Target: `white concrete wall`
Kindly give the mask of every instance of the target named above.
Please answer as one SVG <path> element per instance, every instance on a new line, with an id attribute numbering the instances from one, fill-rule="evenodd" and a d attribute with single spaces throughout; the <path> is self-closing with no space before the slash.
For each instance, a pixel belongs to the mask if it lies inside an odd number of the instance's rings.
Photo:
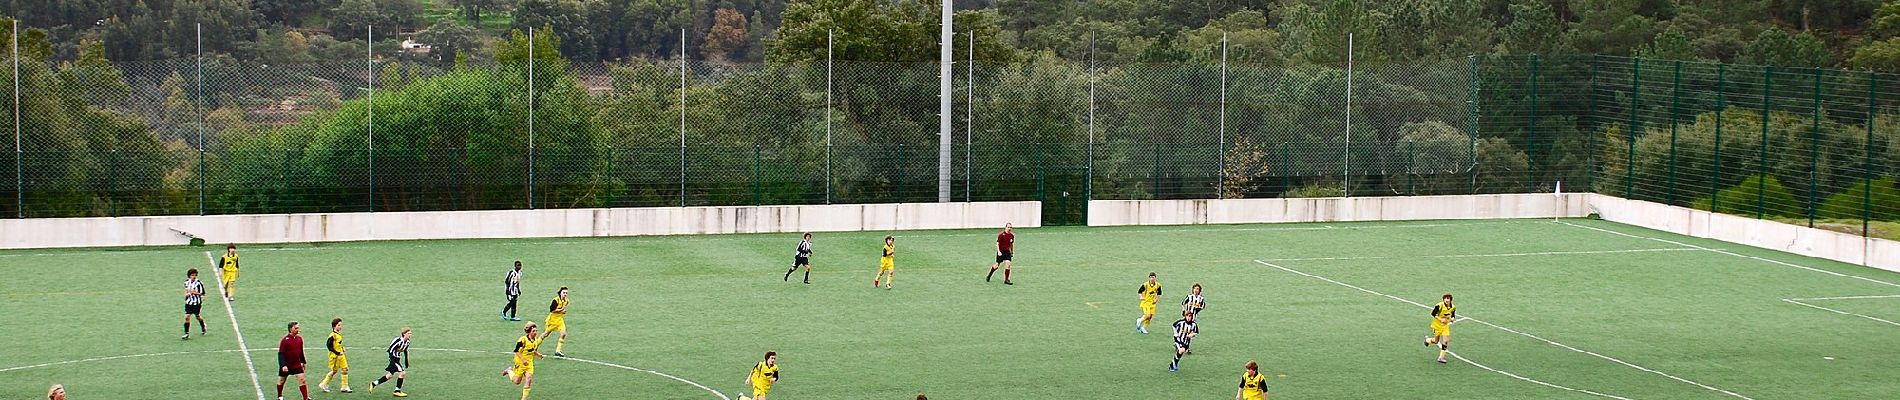
<path id="1" fill-rule="evenodd" d="M 1498 194 L 1492 195 L 1381 197 L 1323 198 L 1168 200 L 1097 200 L 1089 202 L 1088 221 L 1089 226 L 1262 223 L 1354 221 L 1574 217 L 1587 216 L 1584 194 Z"/>
<path id="2" fill-rule="evenodd" d="M 1900 272 L 1900 241 L 1866 238 L 1852 234 L 1673 206 L 1658 203 L 1591 194 L 1588 205 L 1606 220 L 1690 236 L 1714 239 L 1739 244 L 1862 265 Z"/>
<path id="3" fill-rule="evenodd" d="M 938 203 L 709 207 L 467 211 L 131 217 L 104 218 L 0 219 L 0 248 L 33 248 L 170 245 L 187 243 L 189 239 L 170 230 L 177 229 L 194 234 L 216 243 L 283 243 L 376 240 L 612 236 L 831 231 L 990 228 L 1013 222 L 1018 227 L 1040 227 L 1041 206 L 1039 202 L 985 202 L 977 203 Z"/>

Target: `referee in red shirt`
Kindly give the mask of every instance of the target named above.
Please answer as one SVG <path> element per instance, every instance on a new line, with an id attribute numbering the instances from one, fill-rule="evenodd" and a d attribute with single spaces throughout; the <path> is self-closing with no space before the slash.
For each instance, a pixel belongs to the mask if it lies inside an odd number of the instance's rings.
<path id="1" fill-rule="evenodd" d="M 300 324 L 295 321 L 290 321 L 287 327 L 288 333 L 280 342 L 278 352 L 278 362 L 280 366 L 279 377 L 277 384 L 278 400 L 282 400 L 283 389 L 288 377 L 293 375 L 297 377 L 303 400 L 310 400 L 304 370 L 306 362 L 303 350 L 303 339 L 299 336 L 300 330 Z"/>
<path id="2" fill-rule="evenodd" d="M 1013 228 L 1013 224 L 1007 223 L 997 237 L 997 253 L 996 258 L 990 269 L 988 276 L 986 276 L 986 282 L 991 280 L 999 266 L 1003 269 L 1005 276 L 1004 284 L 1009 285 L 1013 285 L 1010 278 L 1013 253 L 1013 245 L 1014 239 Z"/>

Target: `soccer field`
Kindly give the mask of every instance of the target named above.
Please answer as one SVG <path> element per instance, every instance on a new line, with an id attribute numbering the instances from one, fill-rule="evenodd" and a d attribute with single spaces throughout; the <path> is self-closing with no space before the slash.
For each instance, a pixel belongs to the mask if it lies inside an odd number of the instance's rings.
<path id="1" fill-rule="evenodd" d="M 244 272 L 230 309 L 212 292 L 204 308 L 211 334 L 180 341 L 182 272 L 196 267 L 214 288 L 206 247 L 0 251 L 5 273 L 0 341 L 0 398 L 34 398 L 59 382 L 77 399 L 275 399 L 275 346 L 289 320 L 303 321 L 314 399 L 381 397 L 365 393 L 384 365 L 382 350 L 403 326 L 414 328 L 415 351 L 406 390 L 415 398 L 516 398 L 521 392 L 500 376 L 522 324 L 499 319 L 503 276 L 513 260 L 524 260 L 522 319 L 540 322 L 557 287 L 572 287 L 567 358 L 538 362 L 533 398 L 715 399 L 738 396 L 748 369 L 768 350 L 780 353 L 783 376 L 771 399 L 902 399 L 924 391 L 934 399 L 1231 399 L 1247 360 L 1258 360 L 1276 399 L 1545 399 L 1568 398 L 1692 399 L 1892 398 L 1900 389 L 1900 274 L 1598 221 L 1577 219 L 1099 228 L 1063 227 L 1018 230 L 1015 286 L 983 281 L 993 254 L 995 231 L 899 231 L 895 290 L 870 288 L 884 232 L 816 233 L 812 285 L 781 281 L 798 234 L 563 239 L 421 241 L 239 246 Z M 316 393 L 329 319 L 344 317 L 355 394 Z M 1190 284 L 1206 286 L 1202 333 L 1177 373 L 1166 370 L 1174 349 L 1167 331 Z M 1430 305 L 1446 292 L 1455 293 L 1462 320 L 1453 326 L 1452 361 L 1442 366 L 1422 343 Z M 1150 334 L 1136 334 L 1137 287 L 1152 270 L 1165 290 Z"/>

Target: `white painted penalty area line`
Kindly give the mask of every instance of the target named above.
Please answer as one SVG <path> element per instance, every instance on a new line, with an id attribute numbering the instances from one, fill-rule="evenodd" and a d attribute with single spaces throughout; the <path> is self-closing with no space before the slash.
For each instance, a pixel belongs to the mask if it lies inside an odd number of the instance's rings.
<path id="1" fill-rule="evenodd" d="M 1396 259 L 1440 258 L 1480 258 L 1573 255 L 1614 254 L 1656 252 L 1704 251 L 1700 249 L 1686 248 L 1656 248 L 1652 249 L 1603 250 L 1591 251 L 1560 251 L 1512 253 L 1476 254 L 1434 255 L 1412 256 L 1373 256 L 1339 257 L 1293 258 L 1262 260 L 1277 262 L 1308 261 L 1363 260 Z"/>
<path id="2" fill-rule="evenodd" d="M 1826 297 L 1800 298 L 1795 298 L 1785 299 L 1783 300 L 1806 301 L 1844 300 L 1867 299 L 1881 299 L 1900 298 L 1900 295 L 1867 295 L 1865 296 L 1848 296 Z"/>
<path id="3" fill-rule="evenodd" d="M 1816 305 L 1804 302 L 1799 299 L 1781 299 L 1782 301 L 1807 307 L 1831 312 L 1843 315 L 1853 316 L 1867 319 L 1895 326 L 1900 326 L 1900 322 L 1898 322 L 1862 314 L 1849 312 Z"/>
<path id="4" fill-rule="evenodd" d="M 1738 393 L 1700 383 L 1597 353 L 1581 349 L 1534 335 L 1474 318 L 1465 317 L 1459 320 L 1467 320 L 1536 340 L 1571 351 L 1586 354 L 1632 368 L 1709 390 L 1746 400 L 1754 399 Z M 1299 275 L 1317 279 L 1363 292 L 1395 300 L 1423 308 L 1432 308 L 1424 304 L 1320 276 L 1296 270 L 1261 260 L 1255 260 L 1256 263 Z M 1541 383 L 1545 386 L 1571 391 L 1582 391 L 1553 384 L 1541 382 L 1527 378 L 1519 378 L 1536 383 Z"/>
<path id="5" fill-rule="evenodd" d="M 224 284 L 220 275 L 220 281 L 218 287 L 220 297 L 226 307 L 228 316 L 241 354 L 245 362 L 250 379 L 258 399 L 262 400 L 266 399 L 259 380 L 249 349 L 241 332 L 231 303 L 223 288 Z M 216 261 L 209 250 L 204 252 L 209 263 L 213 266 L 212 270 L 221 273 L 223 272 L 216 268 Z"/>
<path id="6" fill-rule="evenodd" d="M 1855 279 L 1893 287 L 1900 287 L 1900 283 L 1896 283 L 1855 275 L 1846 274 L 1775 260 L 1735 253 L 1726 250 L 1704 247 L 1666 239 L 1643 236 L 1565 222 L 1558 222 L 1564 225 L 1633 238 L 1649 240 L 1667 243 L 1692 249 L 1696 249 L 1743 258 L 1756 260 L 1799 269 L 1841 277 Z"/>

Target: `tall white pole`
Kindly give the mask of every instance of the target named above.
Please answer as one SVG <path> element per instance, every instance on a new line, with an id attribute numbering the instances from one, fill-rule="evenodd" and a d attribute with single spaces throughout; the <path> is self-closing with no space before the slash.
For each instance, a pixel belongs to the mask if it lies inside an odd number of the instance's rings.
<path id="1" fill-rule="evenodd" d="M 965 143 L 966 149 L 965 172 L 965 202 L 971 201 L 971 188 L 974 177 L 974 170 L 972 169 L 973 133 L 975 129 L 973 116 L 975 83 L 973 75 L 975 66 L 974 61 L 974 31 L 967 32 L 969 46 L 968 47 L 966 74 L 966 139 Z"/>
<path id="2" fill-rule="evenodd" d="M 528 158 L 528 196 L 527 203 L 529 209 L 534 209 L 536 148 L 534 124 L 535 120 L 535 76 L 534 72 L 535 62 L 535 33 L 533 29 L 529 29 L 528 36 L 528 112 L 527 126 L 528 132 L 527 152 Z"/>
<path id="3" fill-rule="evenodd" d="M 680 68 L 680 84 L 679 88 L 680 106 L 680 113 L 679 132 L 680 136 L 679 163 L 679 171 L 680 197 L 681 207 L 685 207 L 687 203 L 686 165 L 686 102 L 687 66 L 686 29 L 682 28 L 680 34 L 679 58 Z"/>
<path id="4" fill-rule="evenodd" d="M 1093 171 L 1095 132 L 1096 118 L 1095 114 L 1096 104 L 1096 84 L 1094 51 L 1095 47 L 1095 34 L 1091 32 L 1088 55 L 1088 100 L 1087 115 L 1088 119 L 1087 130 L 1087 140 L 1086 165 L 1091 176 Z"/>
<path id="5" fill-rule="evenodd" d="M 13 62 L 13 119 L 15 130 L 15 137 L 16 195 L 16 207 L 17 217 L 24 218 L 23 163 L 23 155 L 21 121 L 21 82 L 19 68 L 21 55 L 18 48 L 19 29 L 19 20 L 14 18 L 12 25 L 11 45 Z"/>
<path id="6" fill-rule="evenodd" d="M 832 169 L 832 156 L 833 152 L 832 145 L 833 67 L 833 31 L 828 28 L 827 33 L 826 86 L 825 127 L 826 164 L 825 183 L 825 203 L 830 205 L 832 196 L 832 184 L 833 180 Z"/>
<path id="7" fill-rule="evenodd" d="M 1353 78 L 1354 74 L 1353 61 L 1353 33 L 1348 33 L 1348 42 L 1347 61 L 1348 61 L 1345 103 L 1345 148 L 1342 187 L 1342 192 L 1345 197 L 1350 197 L 1351 165 L 1352 115 Z"/>
<path id="8" fill-rule="evenodd" d="M 205 113 L 201 108 L 197 129 L 199 157 L 198 168 L 198 202 L 200 215 L 205 215 L 205 126 L 206 122 Z M 196 70 L 199 101 L 203 101 L 205 93 L 203 87 L 202 41 L 202 25 L 196 23 L 194 37 L 196 45 Z"/>
<path id="9" fill-rule="evenodd" d="M 374 97 L 375 80 L 377 73 L 375 69 L 373 54 L 374 33 L 373 25 L 368 27 L 367 65 L 369 66 L 368 73 L 368 115 L 367 134 L 368 142 L 367 147 L 369 172 L 368 181 L 369 202 L 368 207 L 371 212 L 375 212 L 375 187 L 374 124 L 374 112 L 375 108 Z"/>
<path id="10" fill-rule="evenodd" d="M 951 199 L 949 194 L 952 177 L 951 161 L 952 147 L 952 103 L 953 89 L 952 85 L 953 41 L 953 1 L 941 0 L 940 46 L 939 123 L 938 184 L 938 202 L 947 202 Z"/>
<path id="11" fill-rule="evenodd" d="M 1223 32 L 1221 44 L 1221 65 L 1220 88 L 1219 120 L 1217 142 L 1217 168 L 1215 172 L 1217 179 L 1216 190 L 1216 198 L 1224 198 L 1225 162 L 1226 151 L 1225 138 L 1226 117 L 1228 97 L 1227 91 L 1228 69 L 1228 33 Z"/>

